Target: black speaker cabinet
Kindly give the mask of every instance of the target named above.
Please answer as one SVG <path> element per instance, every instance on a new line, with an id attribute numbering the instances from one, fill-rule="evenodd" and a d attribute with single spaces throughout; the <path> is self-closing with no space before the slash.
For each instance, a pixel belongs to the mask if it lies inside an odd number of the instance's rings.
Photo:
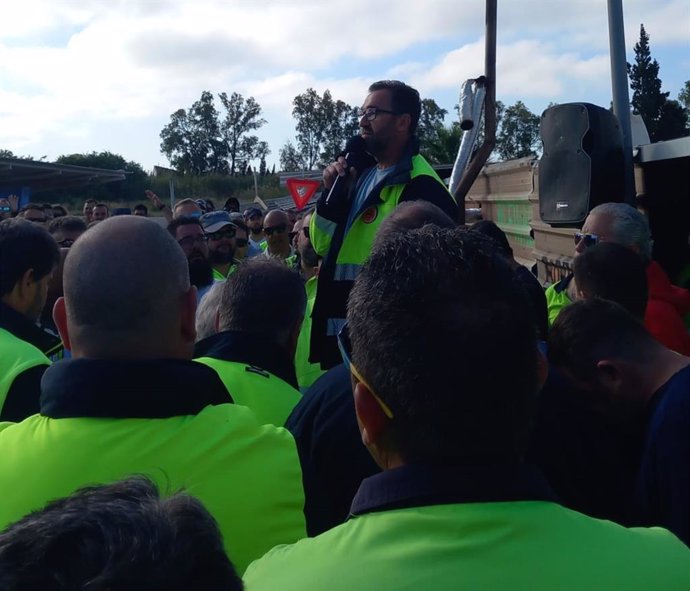
<path id="1" fill-rule="evenodd" d="M 544 111 L 540 124 L 540 133 L 543 144 L 543 153 L 539 165 L 539 203 L 541 219 L 552 226 L 580 227 L 592 208 L 604 202 L 620 202 L 624 200 L 624 170 L 621 129 L 617 117 L 607 109 L 588 103 L 569 103 L 554 106 Z"/>

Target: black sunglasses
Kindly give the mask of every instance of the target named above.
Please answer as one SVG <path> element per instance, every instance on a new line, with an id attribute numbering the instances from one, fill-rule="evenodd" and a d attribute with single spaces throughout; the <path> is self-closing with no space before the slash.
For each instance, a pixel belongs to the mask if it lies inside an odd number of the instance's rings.
<path id="1" fill-rule="evenodd" d="M 211 233 L 207 234 L 208 239 L 212 241 L 216 241 L 220 240 L 224 238 L 231 239 L 235 237 L 237 231 L 232 226 L 228 228 L 224 229 Z"/>
<path id="2" fill-rule="evenodd" d="M 270 236 L 274 234 L 274 233 L 281 234 L 287 231 L 287 225 L 285 224 L 281 224 L 273 227 L 264 227 L 264 231 L 267 236 Z"/>
<path id="3" fill-rule="evenodd" d="M 306 239 L 307 238 L 309 241 L 310 237 L 309 226 L 303 226 L 302 229 L 302 231 Z"/>

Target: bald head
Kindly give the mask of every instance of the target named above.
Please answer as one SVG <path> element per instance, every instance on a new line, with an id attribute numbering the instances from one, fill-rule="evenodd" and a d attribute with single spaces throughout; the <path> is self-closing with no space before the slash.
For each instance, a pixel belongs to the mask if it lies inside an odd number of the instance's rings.
<path id="1" fill-rule="evenodd" d="M 164 228 L 151 220 L 134 216 L 118 216 L 104 221 L 86 232 L 71 248 L 64 267 L 64 283 L 66 323 L 73 351 L 83 351 L 85 356 L 121 355 L 126 350 L 131 357 L 154 355 L 175 356 L 168 348 L 179 349 L 181 308 L 191 292 L 186 258 L 180 247 Z"/>
<path id="2" fill-rule="evenodd" d="M 287 225 L 289 224 L 289 219 L 287 213 L 281 210 L 272 210 L 265 216 L 264 221 L 264 226 L 271 227 L 284 224 Z"/>

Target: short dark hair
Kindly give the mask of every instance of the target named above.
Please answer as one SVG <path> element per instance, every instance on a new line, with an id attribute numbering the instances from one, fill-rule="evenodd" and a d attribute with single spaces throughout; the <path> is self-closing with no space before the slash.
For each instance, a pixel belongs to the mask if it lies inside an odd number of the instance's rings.
<path id="1" fill-rule="evenodd" d="M 186 216 L 181 216 L 174 219 L 168 223 L 167 228 L 168 232 L 175 238 L 176 238 L 177 229 L 182 226 L 191 225 L 197 225 L 203 229 L 203 227 L 199 218 L 197 218 Z"/>
<path id="2" fill-rule="evenodd" d="M 31 202 L 26 204 L 19 210 L 20 214 L 26 211 L 30 210 L 39 211 L 43 212 L 44 209 L 43 205 Z"/>
<path id="3" fill-rule="evenodd" d="M 219 308 L 219 331 L 234 330 L 259 335 L 279 345 L 284 345 L 289 334 L 304 315 L 306 304 L 306 293 L 302 280 L 297 272 L 287 267 L 283 262 L 268 258 L 255 257 L 239 265 L 236 271 L 229 276 L 224 285 Z"/>
<path id="4" fill-rule="evenodd" d="M 32 513 L 6 528 L 0 535 L 0 587 L 5 591 L 40 589 L 45 591 L 79 589 L 122 591 L 133 589 L 145 591 L 201 589 L 234 591 L 242 589 L 242 583 L 224 550 L 222 536 L 216 522 L 199 500 L 186 494 L 178 493 L 163 499 L 154 483 L 141 475 L 110 484 L 83 488 L 65 498 L 50 502 L 44 509 Z"/>
<path id="5" fill-rule="evenodd" d="M 377 395 L 391 407 L 395 416 L 391 423 L 391 443 L 407 462 L 438 463 L 461 460 L 512 461 L 524 452 L 537 394 L 537 337 L 533 312 L 522 285 L 504 258 L 486 237 L 459 229 L 444 229 L 428 226 L 391 236 L 375 248 L 356 279 L 349 298 L 347 315 L 353 350 L 353 362 Z"/>
<path id="6" fill-rule="evenodd" d="M 595 297 L 613 301 L 621 305 L 640 321 L 644 318 L 648 297 L 648 286 L 644 262 L 637 253 L 621 244 L 607 242 L 603 242 L 586 249 L 573 260 L 573 271 L 578 289 L 585 291 L 588 297 Z"/>
<path id="7" fill-rule="evenodd" d="M 414 201 L 405 201 L 399 204 L 388 217 L 383 220 L 375 236 L 374 247 L 391 235 L 401 232 L 419 228 L 429 224 L 442 228 L 453 228 L 458 225 L 444 212 L 436 205 L 427 201 L 416 200 Z"/>
<path id="8" fill-rule="evenodd" d="M 136 204 L 133 209 L 134 211 L 138 210 L 142 210 L 146 212 L 148 215 L 148 209 L 146 205 L 142 203 L 138 203 L 140 204 Z"/>
<path id="9" fill-rule="evenodd" d="M 85 198 L 84 204 L 92 203 L 95 204 L 97 203 L 97 200 L 93 198 L 87 198 L 86 200 Z"/>
<path id="10" fill-rule="evenodd" d="M 386 90 L 390 91 L 391 97 L 391 108 L 395 113 L 404 114 L 409 114 L 411 118 L 410 133 L 412 136 L 416 131 L 421 112 L 421 102 L 419 92 L 415 89 L 400 81 L 394 80 L 382 80 L 371 84 L 368 90 L 369 93 L 380 90 Z"/>
<path id="11" fill-rule="evenodd" d="M 60 204 L 53 204 L 52 207 L 54 215 L 55 216 L 55 211 L 57 210 L 60 212 L 58 216 L 55 217 L 68 216 L 68 213 L 65 207 Z"/>
<path id="12" fill-rule="evenodd" d="M 607 358 L 627 359 L 633 362 L 642 362 L 647 356 L 649 347 L 657 343 L 640 322 L 624 308 L 616 302 L 595 298 L 573 302 L 561 311 L 551 328 L 548 341 L 548 357 L 551 364 L 570 373 L 575 377 L 587 381 L 595 376 L 598 361 Z"/>
<path id="13" fill-rule="evenodd" d="M 491 220 L 481 220 L 471 225 L 469 231 L 478 232 L 488 237 L 494 241 L 506 257 L 513 258 L 513 251 L 505 233 L 496 223 Z"/>
<path id="14" fill-rule="evenodd" d="M 72 232 L 84 232 L 87 230 L 87 226 L 83 218 L 75 216 L 68 215 L 66 216 L 61 216 L 53 219 L 48 226 L 48 232 L 52 235 L 59 231 Z"/>
<path id="15" fill-rule="evenodd" d="M 0 221 L 0 296 L 4 296 L 12 291 L 17 283 L 28 269 L 34 269 L 34 280 L 39 280 L 49 274 L 60 261 L 60 252 L 56 242 L 44 227 L 20 218 L 14 218 Z"/>
<path id="16" fill-rule="evenodd" d="M 109 206 L 105 203 L 101 202 L 99 202 L 94 205 L 94 209 L 97 207 L 102 207 L 106 208 L 107 211 L 111 211 L 109 210 Z"/>

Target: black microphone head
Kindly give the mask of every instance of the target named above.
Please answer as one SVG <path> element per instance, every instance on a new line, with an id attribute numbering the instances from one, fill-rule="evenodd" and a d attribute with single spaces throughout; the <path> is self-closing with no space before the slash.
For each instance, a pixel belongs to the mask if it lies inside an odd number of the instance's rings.
<path id="1" fill-rule="evenodd" d="M 362 153 L 366 152 L 366 142 L 361 135 L 356 135 L 347 140 L 344 151 L 346 153 Z"/>

